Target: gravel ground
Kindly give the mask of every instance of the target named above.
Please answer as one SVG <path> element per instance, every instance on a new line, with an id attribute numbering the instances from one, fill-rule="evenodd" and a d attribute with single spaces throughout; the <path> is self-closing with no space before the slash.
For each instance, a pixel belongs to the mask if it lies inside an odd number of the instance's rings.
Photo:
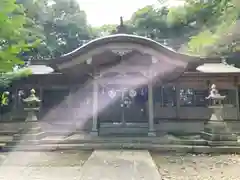
<path id="1" fill-rule="evenodd" d="M 204 154 L 197 155 L 187 154 L 183 155 L 179 154 L 164 154 L 152 153 L 153 158 L 158 167 L 159 171 L 162 176 L 162 180 L 240 180 L 240 155 L 202 155 Z"/>
<path id="2" fill-rule="evenodd" d="M 64 151 L 62 152 L 22 152 L 4 153 L 0 153 L 0 180 L 54 180 L 79 179 L 82 166 L 93 152 L 83 151 Z M 240 180 L 240 155 L 213 155 L 171 154 L 166 154 L 152 153 L 153 159 L 157 165 L 162 179 L 160 180 Z"/>

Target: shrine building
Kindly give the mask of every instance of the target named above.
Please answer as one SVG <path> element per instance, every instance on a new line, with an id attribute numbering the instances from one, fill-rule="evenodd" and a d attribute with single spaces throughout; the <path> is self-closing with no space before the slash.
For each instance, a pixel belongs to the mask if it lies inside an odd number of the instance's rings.
<path id="1" fill-rule="evenodd" d="M 206 58 L 181 54 L 149 38 L 128 34 L 121 17 L 120 23 L 113 35 L 100 38 L 90 41 L 77 49 L 56 59 L 39 61 L 34 59 L 28 67 L 33 73 L 28 77 L 13 82 L 10 89 L 12 97 L 10 119 L 24 119 L 26 114 L 22 100 L 28 96 L 33 87 L 42 101 L 39 114 L 39 121 L 55 125 L 64 123 L 63 128 L 69 124 L 78 130 L 87 132 L 94 135 L 100 135 L 109 134 L 154 136 L 159 133 L 166 132 L 178 132 L 199 133 L 203 127 L 203 124 L 211 117 L 211 111 L 208 107 L 209 103 L 206 98 L 209 94 L 209 89 L 212 84 L 216 85 L 221 95 L 227 95 L 224 101 L 223 118 L 240 132 L 239 89 L 240 77 L 240 69 L 226 63 L 220 58 Z"/>
<path id="2" fill-rule="evenodd" d="M 181 54 L 174 51 L 151 39 L 134 35 L 122 34 L 115 34 L 90 41 L 77 49 L 57 59 L 42 61 L 33 61 L 29 67 L 33 73 L 31 76 L 14 82 L 11 88 L 14 96 L 12 110 L 12 119 L 16 119 L 23 115 L 23 108 L 21 100 L 21 93 L 26 95 L 33 87 L 42 101 L 39 116 L 39 122 L 43 119 L 48 122 L 58 122 L 81 123 L 83 129 L 92 134 L 96 135 L 116 133 L 119 134 L 139 134 L 153 136 L 162 131 L 172 131 L 174 129 L 181 131 L 194 131 L 193 123 L 198 122 L 197 127 L 203 124 L 211 116 L 211 111 L 208 107 L 208 100 L 206 100 L 211 84 L 215 84 L 219 90 L 220 94 L 227 96 L 224 105 L 224 120 L 231 122 L 236 122 L 240 119 L 239 102 L 239 97 L 240 69 L 222 62 L 221 58 L 206 58 Z M 172 124 L 166 127 L 166 122 Z M 182 130 L 177 128 L 181 126 Z"/>

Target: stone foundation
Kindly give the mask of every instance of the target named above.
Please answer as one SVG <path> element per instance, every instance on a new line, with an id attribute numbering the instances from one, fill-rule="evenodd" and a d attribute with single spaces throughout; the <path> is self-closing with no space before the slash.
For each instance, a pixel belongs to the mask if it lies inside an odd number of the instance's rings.
<path id="1" fill-rule="evenodd" d="M 25 127 L 19 134 L 15 135 L 14 140 L 24 144 L 39 143 L 40 140 L 45 137 L 45 133 L 43 132 L 39 123 L 37 122 L 26 122 Z"/>
<path id="2" fill-rule="evenodd" d="M 204 130 L 201 134 L 201 137 L 207 141 L 208 141 L 208 144 L 213 146 L 222 145 L 232 146 L 238 144 L 237 142 L 238 138 L 236 134 L 232 133 L 230 129 L 228 128 L 226 123 L 223 121 L 211 121 L 211 120 L 205 124 Z"/>

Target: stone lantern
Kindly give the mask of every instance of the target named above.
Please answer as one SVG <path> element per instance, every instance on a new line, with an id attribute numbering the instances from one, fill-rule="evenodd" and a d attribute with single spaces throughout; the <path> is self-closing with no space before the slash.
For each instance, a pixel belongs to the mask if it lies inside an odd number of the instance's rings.
<path id="1" fill-rule="evenodd" d="M 27 113 L 27 117 L 25 121 L 25 124 L 23 133 L 20 138 L 22 142 L 33 143 L 38 143 L 40 139 L 42 139 L 44 135 L 44 132 L 43 132 L 39 123 L 38 120 L 36 113 L 40 110 L 40 105 L 41 101 L 36 95 L 36 93 L 34 89 L 31 89 L 30 94 L 30 96 L 25 99 L 23 99 L 23 101 L 25 105 L 24 109 Z"/>
<path id="2" fill-rule="evenodd" d="M 35 95 L 36 93 L 34 89 L 31 89 L 30 94 L 30 96 L 25 99 L 23 99 L 23 101 L 25 104 L 24 110 L 28 113 L 27 114 L 26 122 L 32 121 L 36 121 L 38 120 L 36 115 L 36 111 L 37 113 L 40 109 L 40 106 L 41 100 Z"/>
<path id="3" fill-rule="evenodd" d="M 202 138 L 206 140 L 207 140 L 209 145 L 236 145 L 237 143 L 237 135 L 232 133 L 231 131 L 228 127 L 226 123 L 223 118 L 223 109 L 224 111 L 223 101 L 226 97 L 219 94 L 215 84 L 211 85 L 211 90 L 209 96 L 205 98 L 210 100 L 209 110 L 210 108 L 211 110 L 211 115 L 210 119 L 206 122 L 204 126 L 204 130 L 201 134 Z"/>

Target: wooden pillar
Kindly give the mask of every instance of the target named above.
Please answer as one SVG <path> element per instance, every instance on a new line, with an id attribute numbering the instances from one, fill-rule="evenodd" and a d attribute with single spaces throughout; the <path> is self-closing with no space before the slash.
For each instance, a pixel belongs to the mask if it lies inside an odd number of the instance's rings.
<path id="1" fill-rule="evenodd" d="M 40 112 L 42 108 L 42 102 L 43 104 L 42 100 L 43 102 L 43 87 L 41 85 L 39 88 L 39 99 L 41 100 L 40 105 Z"/>
<path id="2" fill-rule="evenodd" d="M 238 121 L 240 118 L 240 114 L 239 101 L 239 93 L 238 89 L 239 91 L 238 87 L 234 88 L 236 89 L 236 102 L 237 116 Z"/>
<path id="3" fill-rule="evenodd" d="M 154 110 L 153 95 L 153 83 L 151 74 L 153 73 L 150 73 L 148 84 L 148 109 L 149 123 L 148 136 L 156 136 L 156 133 L 154 125 Z"/>
<path id="4" fill-rule="evenodd" d="M 14 119 L 13 115 L 14 117 L 14 113 L 15 115 L 19 104 L 18 101 L 19 101 L 18 88 L 16 88 L 14 92 L 13 98 L 14 96 L 13 101 L 13 106 L 12 111 L 10 116 L 10 120 L 13 120 Z"/>
<path id="5" fill-rule="evenodd" d="M 93 111 L 92 126 L 91 134 L 94 135 L 98 136 L 98 126 L 97 128 L 98 122 L 98 86 L 97 79 L 98 79 L 95 75 L 94 73 L 93 80 L 93 89 L 92 87 L 93 91 Z"/>
<path id="6" fill-rule="evenodd" d="M 179 114 L 180 110 L 180 85 L 178 81 L 175 86 L 175 89 L 176 93 L 175 91 L 176 95 L 176 117 L 179 121 L 180 117 L 180 112 Z"/>
<path id="7" fill-rule="evenodd" d="M 41 120 L 42 116 L 42 114 L 43 110 L 42 112 L 43 106 L 43 87 L 41 86 L 38 87 L 39 93 L 38 95 L 37 95 L 41 101 L 39 105 L 39 109 L 40 108 L 38 112 L 37 113 L 38 119 Z"/>
<path id="8" fill-rule="evenodd" d="M 235 94 L 236 100 L 236 102 L 237 116 L 238 121 L 240 118 L 240 114 L 239 99 L 239 94 L 238 81 L 238 77 L 235 77 L 234 80 L 235 89 L 236 95 Z"/>

